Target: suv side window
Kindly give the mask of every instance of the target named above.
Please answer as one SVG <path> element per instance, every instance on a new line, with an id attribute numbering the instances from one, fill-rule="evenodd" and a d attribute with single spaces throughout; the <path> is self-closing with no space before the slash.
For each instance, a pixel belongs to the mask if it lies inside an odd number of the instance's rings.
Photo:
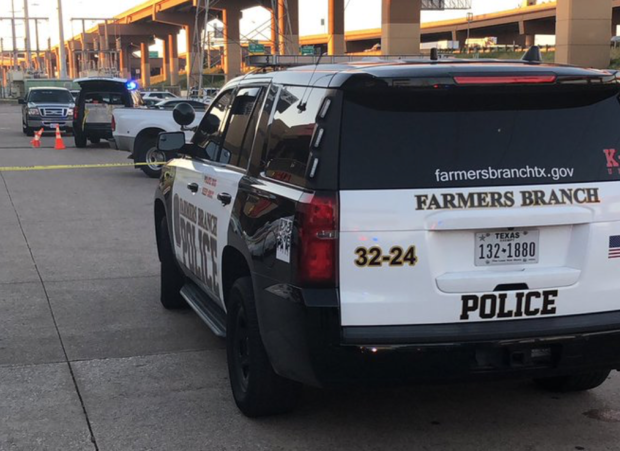
<path id="1" fill-rule="evenodd" d="M 316 117 L 324 96 L 324 89 L 320 88 L 290 87 L 285 85 L 281 90 L 276 106 L 273 120 L 270 125 L 267 153 L 262 169 L 262 174 L 266 177 L 303 187 L 306 185 L 306 172 L 310 151 L 310 146 L 316 123 Z M 302 104 L 302 108 L 298 107 Z"/>
<path id="2" fill-rule="evenodd" d="M 227 112 L 232 100 L 233 94 L 233 90 L 229 90 L 222 93 L 219 97 L 214 100 L 202 120 L 194 136 L 193 141 L 196 145 L 204 149 L 207 158 L 211 160 L 215 160 L 220 145 Z"/>
<path id="3" fill-rule="evenodd" d="M 256 114 L 258 111 L 259 100 L 264 96 L 261 95 L 264 90 L 262 87 L 249 87 L 239 89 L 232 106 L 229 120 L 222 147 L 217 159 L 220 163 L 233 165 L 245 169 L 247 166 L 248 158 L 256 124 Z"/>

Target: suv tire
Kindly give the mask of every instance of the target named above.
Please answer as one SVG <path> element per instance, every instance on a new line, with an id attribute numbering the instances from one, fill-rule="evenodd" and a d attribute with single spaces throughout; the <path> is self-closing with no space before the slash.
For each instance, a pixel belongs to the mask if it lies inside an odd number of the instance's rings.
<path id="1" fill-rule="evenodd" d="M 23 132 L 26 136 L 31 137 L 35 136 L 34 135 L 34 130 L 30 127 L 26 126 L 28 125 L 23 124 Z"/>
<path id="2" fill-rule="evenodd" d="M 235 282 L 231 288 L 228 305 L 226 348 L 230 382 L 235 401 L 239 409 L 248 417 L 258 417 L 285 413 L 294 409 L 297 404 L 301 394 L 302 384 L 284 378 L 276 374 L 270 362 L 263 344 L 259 329 L 251 278 L 247 277 L 242 277 Z"/>
<path id="3" fill-rule="evenodd" d="M 549 378 L 535 379 L 534 382 L 541 387 L 547 390 L 555 392 L 574 392 L 590 390 L 598 387 L 604 383 L 612 370 L 597 370 L 588 372 L 575 374 L 567 376 L 553 377 Z"/>
<path id="4" fill-rule="evenodd" d="M 78 131 L 76 129 L 74 132 L 74 138 L 75 146 L 78 148 L 85 148 L 87 145 L 87 137 Z"/>
<path id="5" fill-rule="evenodd" d="M 150 165 L 147 163 L 160 162 L 165 162 L 166 158 L 164 154 L 157 150 L 157 136 L 147 136 L 141 139 L 136 145 L 137 155 L 136 163 L 141 163 L 140 168 L 146 175 L 152 178 L 159 178 L 162 171 L 162 165 Z"/>
<path id="6" fill-rule="evenodd" d="M 161 265 L 160 280 L 161 284 L 160 301 L 164 308 L 171 310 L 186 308 L 187 304 L 181 295 L 180 292 L 185 282 L 185 278 L 177 263 L 171 244 L 166 217 L 165 216 L 162 220 L 158 229 L 159 235 L 160 253 Z"/>

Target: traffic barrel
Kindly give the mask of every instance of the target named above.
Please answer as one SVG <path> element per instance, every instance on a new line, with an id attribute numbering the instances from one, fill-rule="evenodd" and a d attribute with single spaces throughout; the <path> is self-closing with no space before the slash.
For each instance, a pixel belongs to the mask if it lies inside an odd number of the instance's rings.
<path id="1" fill-rule="evenodd" d="M 62 139 L 60 129 L 58 123 L 56 126 L 56 134 L 55 145 L 54 149 L 57 150 L 62 150 L 66 148 Z"/>
<path id="2" fill-rule="evenodd" d="M 42 127 L 38 132 L 35 132 L 34 137 L 31 141 L 31 144 L 33 148 L 40 148 L 41 144 L 40 145 L 40 140 L 44 130 Z"/>

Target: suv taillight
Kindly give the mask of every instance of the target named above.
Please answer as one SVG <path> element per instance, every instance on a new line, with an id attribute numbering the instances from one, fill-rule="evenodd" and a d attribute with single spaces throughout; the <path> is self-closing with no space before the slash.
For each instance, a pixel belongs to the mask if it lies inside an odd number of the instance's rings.
<path id="1" fill-rule="evenodd" d="M 300 286 L 315 286 L 332 287 L 336 286 L 338 235 L 338 199 L 336 193 L 316 193 L 314 194 L 304 194 L 300 200 L 296 217 L 298 226 L 298 233 L 299 239 L 297 279 Z"/>
<path id="2" fill-rule="evenodd" d="M 77 105 L 74 107 L 73 114 L 73 119 L 76 120 L 78 119 L 79 113 L 79 109 Z"/>
<path id="3" fill-rule="evenodd" d="M 116 129 L 116 125 L 114 115 L 112 115 L 111 122 L 111 129 L 113 133 Z"/>

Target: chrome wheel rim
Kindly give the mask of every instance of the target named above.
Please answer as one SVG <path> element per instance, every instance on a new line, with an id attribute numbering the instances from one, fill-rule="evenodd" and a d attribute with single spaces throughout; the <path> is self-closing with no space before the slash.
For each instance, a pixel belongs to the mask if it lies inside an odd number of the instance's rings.
<path id="1" fill-rule="evenodd" d="M 148 149 L 146 153 L 145 159 L 148 167 L 153 170 L 161 170 L 161 165 L 166 162 L 166 159 L 164 153 L 160 151 L 158 151 L 156 147 L 151 147 L 153 148 Z"/>

